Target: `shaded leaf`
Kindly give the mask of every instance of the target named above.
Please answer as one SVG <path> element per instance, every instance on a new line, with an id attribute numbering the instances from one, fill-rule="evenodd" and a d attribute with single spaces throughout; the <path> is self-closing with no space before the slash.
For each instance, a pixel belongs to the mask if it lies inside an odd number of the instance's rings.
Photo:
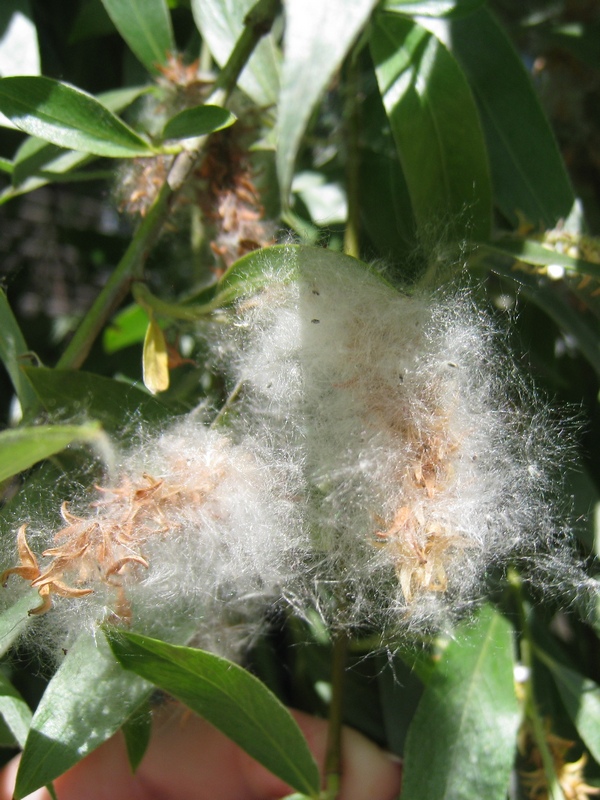
<path id="1" fill-rule="evenodd" d="M 162 133 L 162 139 L 182 139 L 202 136 L 230 126 L 236 121 L 236 116 L 224 108 L 212 105 L 201 105 L 183 110 L 167 122 Z"/>
<path id="2" fill-rule="evenodd" d="M 163 331 L 156 321 L 151 316 L 147 329 L 144 341 L 143 354 L 143 378 L 145 386 L 153 395 L 169 388 L 169 380 L 168 357 L 166 343 Z"/>
<path id="3" fill-rule="evenodd" d="M 192 10 L 196 24 L 217 63 L 222 67 L 227 61 L 244 28 L 244 20 L 249 11 L 254 7 L 256 0 L 191 0 Z M 267 106 L 275 104 L 277 100 L 279 87 L 279 69 L 280 55 L 273 35 L 269 34 L 259 42 L 238 80 L 238 84 L 258 105 Z"/>
<path id="4" fill-rule="evenodd" d="M 152 155 L 154 151 L 150 145 L 91 95 L 67 84 L 45 77 L 25 77 L 0 78 L 0 110 L 18 127 L 31 135 L 45 140 L 62 147 L 106 157 L 121 158 Z"/>
<path id="5" fill-rule="evenodd" d="M 422 0 L 418 3 L 411 0 L 384 0 L 381 7 L 383 10 L 390 11 L 409 16 L 453 17 L 462 16 L 471 13 L 485 3 L 485 0 Z"/>
<path id="6" fill-rule="evenodd" d="M 152 727 L 152 716 L 149 702 L 146 699 L 139 708 L 125 722 L 122 728 L 126 746 L 128 758 L 132 772 L 136 772 L 146 752 L 150 742 Z"/>
<path id="7" fill-rule="evenodd" d="M 32 713 L 27 704 L 16 689 L 12 685 L 4 675 L 0 672 L 0 714 L 14 738 L 20 747 L 24 747 L 32 717 Z"/>
<path id="8" fill-rule="evenodd" d="M 587 749 L 596 761 L 600 763 L 600 686 L 590 679 L 586 678 L 578 672 L 562 664 L 540 649 L 536 647 L 536 654 L 549 669 L 554 679 L 564 705 Z"/>
<path id="9" fill-rule="evenodd" d="M 237 665 L 210 653 L 191 648 L 172 645 L 150 638 L 124 632 L 108 631 L 109 640 L 115 654 L 124 667 L 134 671 L 175 697 L 220 730 L 260 763 L 292 787 L 313 796 L 318 794 L 320 781 L 318 769 L 299 728 L 288 711 L 280 702 L 259 680 Z"/>
<path id="10" fill-rule="evenodd" d="M 158 66 L 167 63 L 167 56 L 175 52 L 175 45 L 170 14 L 165 0 L 102 0 L 102 4 L 115 26 L 134 54 L 151 73 L 159 73 Z"/>
<path id="11" fill-rule="evenodd" d="M 119 432 L 131 425 L 136 425 L 141 421 L 161 423 L 183 410 L 177 407 L 170 409 L 158 400 L 145 392 L 131 385 L 83 371 L 40 368 L 27 368 L 25 372 L 45 409 L 57 419 L 71 419 L 76 415 L 88 415 L 101 422 L 106 431 Z"/>
<path id="12" fill-rule="evenodd" d="M 283 203 L 287 206 L 293 175 L 295 162 L 301 141 L 313 111 L 323 95 L 335 72 L 339 68 L 362 28 L 368 21 L 376 0 L 285 0 L 286 21 L 284 55 L 281 79 L 278 125 L 277 166 Z"/>
<path id="13" fill-rule="evenodd" d="M 519 223 L 519 213 L 536 226 L 553 228 L 560 219 L 568 216 L 574 201 L 574 194 L 554 137 L 521 58 L 488 8 L 481 8 L 470 16 L 436 25 L 432 30 L 446 43 L 465 71 L 477 101 L 487 142 L 494 189 L 494 201 L 504 216 L 515 226 Z"/>
<path id="14" fill-rule="evenodd" d="M 514 758 L 520 716 L 513 683 L 513 661 L 511 628 L 506 620 L 489 605 L 479 612 L 475 625 L 462 625 L 445 651 L 434 675 L 426 687 L 408 734 L 406 744 L 402 799 L 407 800 L 421 800 L 426 797 L 441 800 L 505 799 Z"/>
<path id="15" fill-rule="evenodd" d="M 517 286 L 522 293 L 553 319 L 562 330 L 569 333 L 574 343 L 596 372 L 600 376 L 600 349 L 598 345 L 598 336 L 595 321 L 591 321 L 577 309 L 573 308 L 567 299 L 558 292 L 548 279 L 535 275 L 528 274 L 522 269 L 515 269 L 513 264 L 506 264 L 505 259 L 497 259 L 486 267 L 492 266 L 493 271 Z"/>
<path id="16" fill-rule="evenodd" d="M 42 425 L 31 427 L 21 427 L 0 432 L 0 482 L 29 468 L 38 462 L 59 452 L 74 443 L 100 441 L 103 435 L 100 426 L 97 422 L 80 425 Z"/>
<path id="17" fill-rule="evenodd" d="M 150 690 L 149 685 L 137 676 L 124 672 L 115 660 L 103 639 L 86 633 L 81 635 L 66 656 L 62 664 L 48 685 L 33 718 L 17 776 L 15 798 L 22 798 L 58 777 L 114 734 Z"/>
<path id="18" fill-rule="evenodd" d="M 4 365 L 9 375 L 24 415 L 28 415 L 38 407 L 37 398 L 28 380 L 21 369 L 22 363 L 21 359 L 29 353 L 27 344 L 3 290 L 0 287 L 0 359 Z"/>
<path id="19" fill-rule="evenodd" d="M 417 224 L 420 230 L 431 235 L 432 221 L 438 221 L 448 237 L 456 239 L 488 238 L 491 226 L 491 184 L 484 140 L 474 99 L 463 72 L 445 47 L 432 34 L 416 23 L 395 14 L 378 15 L 372 31 L 371 46 L 378 82 L 393 133 Z"/>

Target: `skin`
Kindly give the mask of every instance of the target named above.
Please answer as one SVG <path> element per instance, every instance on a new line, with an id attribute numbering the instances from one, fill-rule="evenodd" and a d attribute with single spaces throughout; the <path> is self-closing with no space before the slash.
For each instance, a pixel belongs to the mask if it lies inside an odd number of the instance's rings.
<path id="1" fill-rule="evenodd" d="M 275 800 L 289 794 L 291 790 L 205 721 L 186 712 L 175 714 L 171 711 L 159 718 L 147 753 L 136 774 L 131 775 L 122 735 L 118 734 L 92 753 L 67 773 L 54 782 L 59 800 L 200 800 Z M 401 771 L 399 763 L 375 745 L 353 730 L 345 729 L 342 738 L 342 783 L 339 800 L 393 800 L 400 791 Z M 305 735 L 318 764 L 322 767 L 325 755 L 327 730 L 325 721 L 294 711 L 294 715 Z M 11 800 L 18 761 L 18 756 L 0 774 L 0 800 Z M 28 800 L 50 800 L 49 794 L 43 789 L 28 796 Z"/>

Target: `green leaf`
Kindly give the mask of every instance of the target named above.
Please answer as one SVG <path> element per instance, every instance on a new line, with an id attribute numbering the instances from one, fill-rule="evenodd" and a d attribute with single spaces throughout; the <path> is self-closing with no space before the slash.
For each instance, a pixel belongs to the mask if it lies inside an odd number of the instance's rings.
<path id="1" fill-rule="evenodd" d="M 28 592 L 17 600 L 12 606 L 8 608 L 0 614 L 0 656 L 4 656 L 16 641 L 30 622 L 29 610 L 39 604 L 39 595 L 36 589 Z"/>
<path id="2" fill-rule="evenodd" d="M 103 6 L 117 29 L 132 51 L 150 73 L 159 73 L 158 66 L 166 64 L 169 54 L 174 54 L 176 50 L 173 33 L 170 14 L 165 0 L 102 0 Z"/>
<path id="3" fill-rule="evenodd" d="M 143 341 L 147 330 L 149 319 L 148 315 L 142 307 L 135 303 L 121 310 L 112 320 L 109 326 L 105 328 L 102 341 L 105 352 L 111 354 L 129 346 Z"/>
<path id="4" fill-rule="evenodd" d="M 295 160 L 305 131 L 311 116 L 336 71 L 340 66 L 361 30 L 368 20 L 377 0 L 285 0 L 286 19 L 285 42 L 279 106 L 277 164 L 283 204 L 287 205 L 293 177 Z"/>
<path id="5" fill-rule="evenodd" d="M 170 409 L 155 398 L 131 385 L 83 371 L 40 368 L 25 368 L 26 374 L 45 409 L 57 419 L 72 419 L 77 415 L 90 416 L 101 422 L 104 428 L 111 433 L 120 432 L 133 425 L 137 426 L 141 420 L 158 423 L 166 421 L 183 410 L 177 407 Z"/>
<path id="6" fill-rule="evenodd" d="M 150 638 L 122 632 L 110 631 L 108 637 L 115 654 L 125 669 L 130 669 L 178 699 L 221 731 L 264 766 L 295 789 L 313 796 L 318 794 L 320 781 L 318 769 L 299 728 L 288 711 L 280 702 L 259 680 L 237 665 L 210 653 L 186 647 L 172 645 Z"/>
<path id="7" fill-rule="evenodd" d="M 536 648 L 536 654 L 549 669 L 552 674 L 564 705 L 582 740 L 592 756 L 596 761 L 600 763 L 600 686 L 593 681 L 557 661 L 540 648 Z"/>
<path id="8" fill-rule="evenodd" d="M 202 136 L 231 126 L 237 119 L 235 115 L 222 107 L 211 105 L 201 105 L 183 110 L 167 122 L 162 133 L 162 139 L 184 139 Z"/>
<path id="9" fill-rule="evenodd" d="M 221 67 L 225 64 L 244 29 L 244 19 L 257 0 L 190 0 L 195 21 L 215 60 Z M 273 34 L 269 34 L 259 42 L 241 75 L 238 82 L 243 91 L 260 106 L 273 106 L 277 101 L 279 89 L 279 71 L 280 55 Z"/>
<path id="10" fill-rule="evenodd" d="M 463 16 L 471 13 L 485 3 L 485 0 L 422 0 L 418 3 L 411 0 L 384 0 L 381 7 L 383 10 L 411 16 L 424 17 L 422 16 L 441 17 L 454 17 Z"/>
<path id="11" fill-rule="evenodd" d="M 600 281 L 600 264 L 573 257 L 560 252 L 548 245 L 544 245 L 539 241 L 528 239 L 503 238 L 480 246 L 479 251 L 484 258 L 487 253 L 491 255 L 497 254 L 531 265 L 543 267 L 554 265 L 562 266 L 566 272 L 588 275 Z"/>
<path id="12" fill-rule="evenodd" d="M 81 425 L 42 425 L 31 427 L 21 427 L 0 432 L 0 481 L 19 473 L 40 461 L 57 453 L 74 443 L 85 442 L 98 442 L 103 436 L 102 430 L 97 422 Z"/>
<path id="13" fill-rule="evenodd" d="M 435 31 L 447 44 L 465 71 L 477 100 L 487 141 L 494 189 L 494 201 L 507 220 L 517 226 L 520 214 L 536 226 L 553 228 L 559 219 L 567 217 L 574 202 L 574 196 L 565 167 L 553 135 L 521 58 L 488 8 L 481 8 L 470 16 L 450 21 L 445 27 L 437 26 Z"/>
<path id="14" fill-rule="evenodd" d="M 88 153 L 76 152 L 62 148 L 35 137 L 28 137 L 19 148 L 14 159 L 13 186 L 20 193 L 24 190 L 29 191 L 44 185 L 71 170 L 92 161 L 94 157 Z M 96 98 L 113 113 L 118 113 L 148 91 L 148 87 L 142 87 L 138 86 L 102 93 Z M 38 179 L 24 186 L 26 180 L 34 176 Z M 13 192 L 13 196 L 18 192 Z"/>
<path id="15" fill-rule="evenodd" d="M 149 685 L 138 677 L 123 671 L 115 661 L 102 636 L 97 637 L 87 633 L 81 635 L 66 656 L 62 664 L 48 685 L 33 718 L 17 776 L 15 798 L 22 798 L 58 777 L 115 733 L 150 691 Z"/>
<path id="16" fill-rule="evenodd" d="M 14 165 L 13 162 L 6 158 L 0 157 L 0 171 L 4 172 L 11 175 L 14 169 Z"/>
<path id="17" fill-rule="evenodd" d="M 124 735 L 129 762 L 132 772 L 136 772 L 147 750 L 150 741 L 152 729 L 152 716 L 149 702 L 146 699 L 139 708 L 127 719 L 122 727 L 123 736 Z"/>
<path id="18" fill-rule="evenodd" d="M 387 285 L 387 281 L 379 273 L 372 271 L 368 265 L 354 258 L 326 249 L 301 245 L 276 245 L 276 246 L 255 250 L 237 261 L 225 272 L 216 287 L 215 295 L 208 305 L 213 308 L 220 308 L 231 304 L 244 297 L 254 294 L 270 284 L 274 273 L 288 277 L 290 281 L 303 270 L 305 264 L 310 264 L 313 269 L 320 263 L 335 264 L 340 271 L 349 270 L 367 271 L 374 280 Z"/>
<path id="19" fill-rule="evenodd" d="M 45 77 L 19 77 L 0 78 L 0 110 L 19 128 L 32 135 L 62 147 L 106 157 L 121 158 L 152 155 L 154 151 L 150 145 L 91 95 L 67 84 Z"/>
<path id="20" fill-rule="evenodd" d="M 384 14 L 378 16 L 372 30 L 371 47 L 379 86 L 390 122 L 410 196 L 417 225 L 421 232 L 431 235 L 432 221 L 438 220 L 450 239 L 488 238 L 491 226 L 491 185 L 484 140 L 474 99 L 464 74 L 446 48 L 422 26 L 400 16 Z"/>
<path id="21" fill-rule="evenodd" d="M 462 625 L 445 651 L 434 675 L 426 688 L 408 733 L 405 755 L 402 800 L 422 800 L 429 797 L 438 800 L 472 800 L 479 797 L 488 800 L 505 800 L 516 747 L 516 737 L 520 719 L 518 704 L 514 693 L 512 640 L 510 624 L 489 605 L 479 612 L 475 625 Z"/>
<path id="22" fill-rule="evenodd" d="M 25 417 L 38 408 L 38 400 L 29 382 L 21 369 L 22 363 L 21 359 L 29 353 L 28 347 L 17 321 L 9 304 L 5 293 L 0 288 L 0 359 L 3 363 L 8 373 L 21 406 L 22 411 Z"/>
<path id="23" fill-rule="evenodd" d="M 27 704 L 19 693 L 5 677 L 1 672 L 0 674 L 0 714 L 14 738 L 21 748 L 24 746 L 27 736 L 32 718 L 32 714 Z"/>

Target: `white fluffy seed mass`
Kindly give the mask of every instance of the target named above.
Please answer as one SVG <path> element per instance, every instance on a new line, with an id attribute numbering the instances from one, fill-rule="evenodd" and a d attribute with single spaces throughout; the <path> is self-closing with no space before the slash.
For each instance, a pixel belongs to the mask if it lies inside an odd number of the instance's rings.
<path id="1" fill-rule="evenodd" d="M 125 624 L 133 630 L 178 642 L 189 642 L 231 656 L 256 632 L 266 604 L 279 595 L 279 586 L 287 581 L 301 529 L 296 505 L 290 498 L 294 490 L 292 470 L 279 464 L 254 440 L 243 435 L 235 445 L 227 436 L 188 417 L 164 433 L 146 437 L 121 456 L 117 479 L 95 488 L 92 499 L 61 503 L 62 522 L 49 528 L 33 523 L 30 538 L 24 525 L 19 532 L 19 563 L 4 572 L 3 583 L 26 579 L 41 597 L 31 612 L 45 627 L 45 646 L 68 647 L 79 632 L 107 621 Z"/>
<path id="2" fill-rule="evenodd" d="M 492 324 L 463 293 L 404 296 L 358 261 L 321 250 L 290 247 L 287 268 L 273 271 L 267 288 L 238 302 L 228 340 L 216 342 L 219 355 L 243 390 L 240 414 L 255 433 L 289 455 L 303 469 L 311 538 L 310 569 L 300 573 L 284 588 L 289 599 L 303 615 L 315 608 L 331 627 L 420 628 L 442 624 L 480 598 L 490 574 L 515 559 L 547 550 L 561 536 L 550 498 L 555 488 L 553 465 L 561 450 L 560 435 L 546 420 L 546 411 L 522 410 L 536 402 L 506 355 L 501 354 Z"/>

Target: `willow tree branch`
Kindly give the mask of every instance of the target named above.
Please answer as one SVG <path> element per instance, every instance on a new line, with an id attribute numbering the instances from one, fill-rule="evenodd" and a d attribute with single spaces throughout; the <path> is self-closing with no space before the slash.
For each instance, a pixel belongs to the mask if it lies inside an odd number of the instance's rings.
<path id="1" fill-rule="evenodd" d="M 170 214 L 174 195 L 182 188 L 202 157 L 207 137 L 203 136 L 188 142 L 186 148 L 175 157 L 164 185 L 136 231 L 130 244 L 115 270 L 89 310 L 57 363 L 58 368 L 79 368 L 85 360 L 95 340 L 107 321 L 128 292 L 132 281 L 141 278 L 149 252 L 161 234 L 164 225 Z M 216 80 L 213 90 L 207 101 L 214 105 L 225 105 L 237 83 L 239 76 L 259 41 L 269 31 L 280 8 L 280 0 L 258 0 L 245 19 L 245 26 L 227 62 Z"/>

